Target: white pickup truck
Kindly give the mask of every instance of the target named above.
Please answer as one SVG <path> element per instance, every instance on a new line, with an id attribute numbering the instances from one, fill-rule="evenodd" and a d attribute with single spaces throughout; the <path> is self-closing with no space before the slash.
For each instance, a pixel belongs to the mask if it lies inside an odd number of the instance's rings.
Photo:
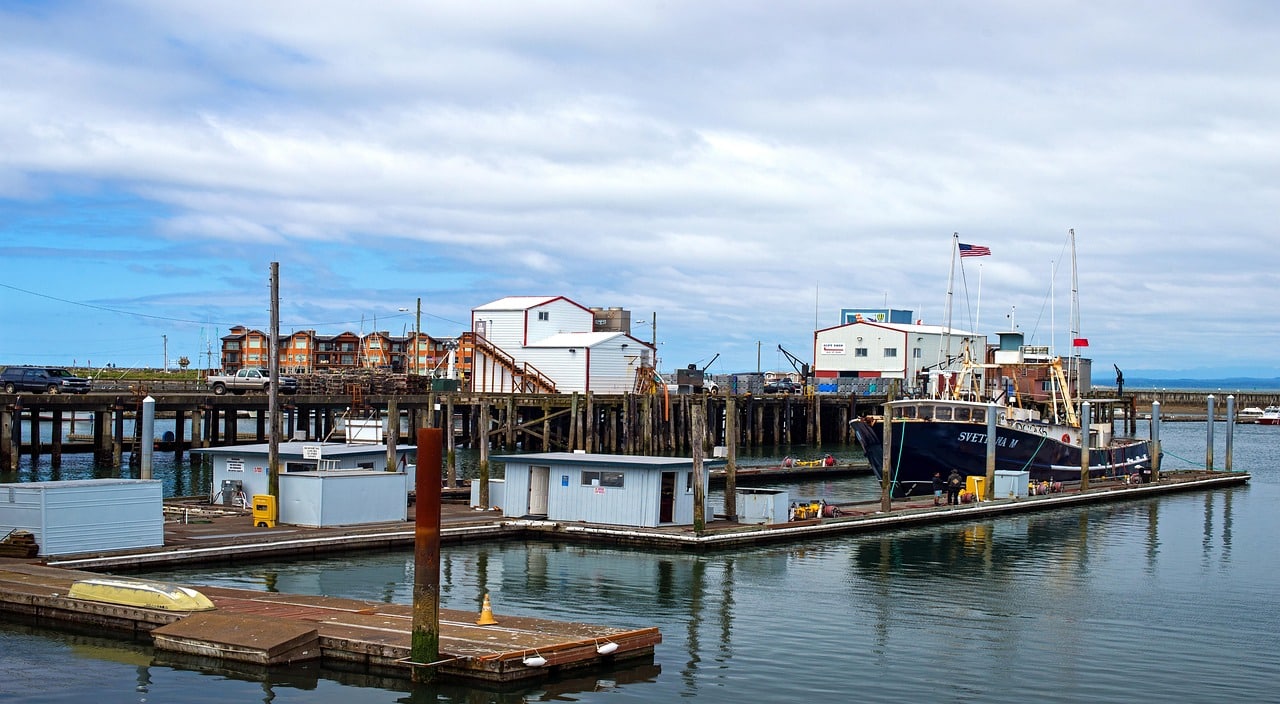
<path id="1" fill-rule="evenodd" d="M 270 386 L 270 378 L 268 370 L 256 368 L 239 369 L 235 374 L 211 375 L 207 378 L 207 383 L 215 395 L 223 395 L 230 391 L 236 394 L 242 394 L 248 391 L 268 391 Z M 296 378 L 285 376 L 279 376 L 279 389 L 281 393 L 291 394 L 297 392 L 298 384 Z"/>

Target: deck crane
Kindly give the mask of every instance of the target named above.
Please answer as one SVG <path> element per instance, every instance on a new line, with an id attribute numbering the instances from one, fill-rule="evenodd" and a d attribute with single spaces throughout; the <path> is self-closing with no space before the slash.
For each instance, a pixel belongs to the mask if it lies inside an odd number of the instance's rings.
<path id="1" fill-rule="evenodd" d="M 802 361 L 784 348 L 780 343 L 778 348 L 786 357 L 796 371 L 802 378 L 807 385 L 810 374 L 810 365 Z"/>

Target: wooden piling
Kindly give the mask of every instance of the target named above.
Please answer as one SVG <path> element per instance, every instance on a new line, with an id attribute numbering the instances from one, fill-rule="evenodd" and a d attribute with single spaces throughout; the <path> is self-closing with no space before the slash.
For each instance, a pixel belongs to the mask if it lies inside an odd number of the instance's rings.
<path id="1" fill-rule="evenodd" d="M 19 466 L 19 454 L 20 442 L 15 441 L 13 430 L 15 426 L 15 411 L 9 408 L 0 411 L 0 456 L 3 460 L 3 467 L 10 472 L 16 472 Z"/>
<path id="2" fill-rule="evenodd" d="M 112 455 L 111 467 L 113 471 L 113 477 L 119 477 L 122 466 L 123 441 L 124 437 L 124 414 L 125 410 L 122 404 L 118 400 L 113 408 L 113 412 Z"/>
<path id="3" fill-rule="evenodd" d="M 62 431 L 63 419 L 62 410 L 54 410 L 52 415 L 51 436 L 51 467 L 56 469 L 61 466 L 62 454 L 62 443 L 63 435 Z"/>
<path id="4" fill-rule="evenodd" d="M 736 521 L 737 512 L 736 503 L 736 450 L 738 441 L 737 434 L 737 415 L 736 398 L 730 393 L 726 398 L 725 422 L 726 476 L 724 490 L 724 514 L 732 521 Z"/>

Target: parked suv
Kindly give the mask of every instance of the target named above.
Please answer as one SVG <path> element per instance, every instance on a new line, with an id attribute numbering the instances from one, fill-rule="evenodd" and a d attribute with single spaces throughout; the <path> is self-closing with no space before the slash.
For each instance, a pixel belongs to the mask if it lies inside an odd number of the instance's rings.
<path id="1" fill-rule="evenodd" d="M 91 383 L 89 379 L 75 376 L 65 368 L 52 367 L 10 366 L 0 373 L 0 389 L 9 394 L 25 391 L 37 393 L 47 392 L 51 394 L 70 393 L 88 393 L 91 389 Z"/>

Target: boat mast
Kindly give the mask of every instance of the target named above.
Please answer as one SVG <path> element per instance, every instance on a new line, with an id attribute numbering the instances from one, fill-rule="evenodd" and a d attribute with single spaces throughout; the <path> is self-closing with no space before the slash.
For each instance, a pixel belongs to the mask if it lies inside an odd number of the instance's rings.
<path id="1" fill-rule="evenodd" d="M 1074 228 L 1069 230 L 1069 238 L 1071 258 L 1071 321 L 1072 329 L 1071 338 L 1072 352 L 1067 377 L 1069 382 L 1073 375 L 1076 379 L 1077 391 L 1073 396 L 1079 396 L 1080 383 L 1079 374 L 1079 346 L 1077 342 L 1080 337 L 1080 328 L 1077 272 Z"/>
<path id="2" fill-rule="evenodd" d="M 954 274 L 958 249 L 958 232 L 954 232 L 951 250 L 951 260 L 946 299 L 944 309 L 945 327 L 942 340 L 940 344 L 940 355 L 945 354 L 938 362 L 937 369 L 944 372 L 944 360 L 946 368 L 950 367 L 951 350 L 950 345 L 950 336 L 952 324 L 952 306 Z"/>

